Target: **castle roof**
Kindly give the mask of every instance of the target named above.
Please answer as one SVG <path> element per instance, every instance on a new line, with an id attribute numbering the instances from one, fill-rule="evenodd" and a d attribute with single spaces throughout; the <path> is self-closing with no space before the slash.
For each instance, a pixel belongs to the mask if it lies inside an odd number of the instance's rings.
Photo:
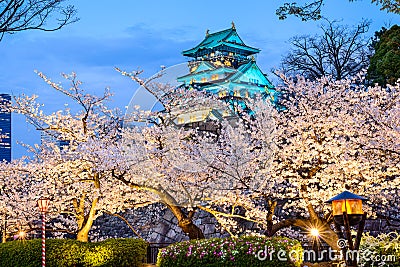
<path id="1" fill-rule="evenodd" d="M 203 41 L 192 49 L 186 50 L 181 53 L 185 56 L 192 57 L 197 57 L 200 52 L 204 52 L 206 53 L 214 51 L 234 51 L 239 54 L 247 56 L 260 52 L 260 50 L 246 45 L 244 43 L 237 33 L 236 29 L 233 25 L 231 28 L 216 32 L 211 34 L 207 32 L 205 37 Z"/>

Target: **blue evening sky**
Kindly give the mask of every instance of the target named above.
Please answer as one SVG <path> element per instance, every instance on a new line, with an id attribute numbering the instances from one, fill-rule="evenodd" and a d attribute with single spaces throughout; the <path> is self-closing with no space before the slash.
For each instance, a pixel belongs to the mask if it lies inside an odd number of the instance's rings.
<path id="1" fill-rule="evenodd" d="M 160 70 L 161 65 L 170 66 L 184 62 L 185 58 L 181 55 L 181 51 L 197 45 L 204 37 L 207 28 L 212 32 L 230 27 L 233 20 L 238 32 L 246 44 L 262 50 L 256 59 L 259 65 L 271 78 L 270 69 L 278 67 L 281 58 L 288 49 L 288 40 L 295 35 L 314 34 L 318 32 L 317 26 L 322 22 L 303 22 L 295 17 L 280 22 L 274 12 L 283 1 L 204 0 L 200 1 L 156 0 L 141 1 L 129 0 L 116 0 L 112 1 L 100 0 L 75 0 L 70 2 L 78 9 L 79 22 L 72 24 L 57 32 L 47 32 L 31 31 L 5 36 L 0 45 L 0 93 L 39 95 L 39 101 L 45 104 L 45 110 L 50 112 L 63 108 L 67 99 L 49 87 L 33 71 L 39 70 L 55 81 L 62 81 L 60 73 L 76 72 L 79 78 L 84 82 L 83 87 L 90 92 L 101 94 L 105 87 L 110 87 L 115 95 L 109 106 L 125 109 L 138 86 L 115 71 L 113 67 L 119 67 L 125 70 L 143 69 L 145 78 Z M 370 36 L 381 27 L 400 23 L 400 16 L 380 11 L 378 7 L 371 4 L 369 0 L 358 1 L 350 3 L 346 0 L 327 0 L 323 11 L 325 16 L 332 20 L 341 20 L 343 24 L 354 25 L 364 18 L 372 20 L 372 25 L 369 32 Z M 40 134 L 19 116 L 13 114 L 13 158 L 17 158 L 26 153 L 15 141 L 20 141 L 31 144 L 40 142 Z"/>

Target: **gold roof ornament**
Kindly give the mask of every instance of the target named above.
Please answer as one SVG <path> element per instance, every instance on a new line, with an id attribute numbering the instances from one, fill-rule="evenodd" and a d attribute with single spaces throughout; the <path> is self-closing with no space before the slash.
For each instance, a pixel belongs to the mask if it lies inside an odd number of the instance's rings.
<path id="1" fill-rule="evenodd" d="M 232 29 L 236 29 L 235 26 L 235 25 L 234 21 L 231 22 L 232 28 Z"/>
<path id="2" fill-rule="evenodd" d="M 206 37 L 209 36 L 209 29 L 207 29 L 206 32 Z"/>

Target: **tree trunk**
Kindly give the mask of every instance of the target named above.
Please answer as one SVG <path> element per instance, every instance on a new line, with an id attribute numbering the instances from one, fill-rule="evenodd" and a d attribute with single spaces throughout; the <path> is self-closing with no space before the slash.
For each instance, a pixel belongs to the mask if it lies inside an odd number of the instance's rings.
<path id="1" fill-rule="evenodd" d="M 91 228 L 93 224 L 95 216 L 96 211 L 95 210 L 98 200 L 98 198 L 95 198 L 92 202 L 91 204 L 91 208 L 88 215 L 84 217 L 84 222 L 80 227 L 77 234 L 77 240 L 80 241 L 84 242 L 88 242 L 88 235 Z"/>
<path id="2" fill-rule="evenodd" d="M 196 226 L 190 218 L 186 218 L 179 221 L 178 225 L 182 230 L 185 233 L 189 236 L 189 239 L 204 239 L 205 237 L 203 233 L 200 228 Z"/>
<path id="3" fill-rule="evenodd" d="M 267 229 L 266 234 L 269 238 L 270 237 L 273 235 L 273 215 L 275 214 L 275 210 L 277 206 L 277 201 L 272 201 L 274 200 L 267 199 L 268 206 L 267 215 Z"/>
<path id="4" fill-rule="evenodd" d="M 338 241 L 338 237 L 336 233 L 331 228 L 329 222 L 322 218 L 318 217 L 312 205 L 310 203 L 307 207 L 308 211 L 309 211 L 310 217 L 306 219 L 287 219 L 280 222 L 272 226 L 271 236 L 275 234 L 280 230 L 292 226 L 296 226 L 308 232 L 311 228 L 317 228 L 320 234 L 320 238 L 326 243 L 333 249 L 339 251 L 339 247 L 337 243 Z"/>
<path id="5" fill-rule="evenodd" d="M 2 233 L 2 243 L 6 243 L 7 239 L 7 220 L 5 215 L 4 217 L 4 223 Z"/>
<path id="6" fill-rule="evenodd" d="M 166 205 L 175 216 L 176 217 L 178 221 L 178 225 L 182 230 L 183 232 L 189 236 L 189 239 L 204 239 L 205 237 L 201 229 L 193 223 L 193 221 L 192 217 L 194 213 L 191 213 L 188 217 L 182 210 L 182 208 L 176 205 L 172 204 L 169 204 L 172 202 L 170 198 L 171 197 L 168 193 L 168 195 L 164 195 L 163 200 L 169 200 L 168 204 L 165 202 Z"/>
<path id="7" fill-rule="evenodd" d="M 85 206 L 86 194 L 82 194 L 79 203 L 77 199 L 73 199 L 73 204 L 77 215 L 76 216 L 78 226 L 77 241 L 88 242 L 88 235 L 91 228 L 95 219 L 96 212 L 96 208 L 98 201 L 98 197 L 96 197 L 92 200 L 89 212 L 86 216 L 85 213 Z M 95 173 L 93 178 L 94 184 L 96 188 L 100 188 L 99 173 Z"/>
<path id="8" fill-rule="evenodd" d="M 82 228 L 84 229 L 79 230 L 77 234 L 76 240 L 79 241 L 84 242 L 88 242 L 88 238 L 89 230 L 85 229 L 87 228 Z"/>
<path id="9" fill-rule="evenodd" d="M 310 220 L 315 227 L 319 230 L 320 234 L 320 238 L 328 244 L 331 248 L 335 250 L 339 250 L 340 249 L 338 245 L 338 236 L 335 231 L 332 230 L 330 226 L 332 225 L 329 222 L 322 218 L 318 217 L 312 205 L 308 204 L 307 208 L 309 212 L 310 216 Z"/>
<path id="10" fill-rule="evenodd" d="M 196 226 L 193 222 L 192 217 L 194 213 L 191 212 L 188 216 L 184 213 L 182 209 L 177 203 L 173 196 L 171 195 L 161 187 L 156 188 L 152 187 L 143 186 L 133 183 L 129 181 L 124 178 L 124 173 L 117 175 L 113 171 L 112 176 L 115 178 L 132 188 L 148 191 L 158 195 L 164 205 L 166 205 L 173 214 L 177 219 L 178 225 L 184 233 L 188 235 L 190 239 L 201 239 L 205 238 L 205 237 L 201 229 Z"/>

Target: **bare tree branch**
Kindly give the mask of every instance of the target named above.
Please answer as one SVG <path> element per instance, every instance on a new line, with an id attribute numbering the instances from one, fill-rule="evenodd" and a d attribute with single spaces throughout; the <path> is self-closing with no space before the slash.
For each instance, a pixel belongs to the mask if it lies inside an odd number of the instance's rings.
<path id="1" fill-rule="evenodd" d="M 76 8 L 72 5 L 64 5 L 65 0 L 32 0 L 28 1 L 20 0 L 0 0 L 0 42 L 6 33 L 12 34 L 19 32 L 29 30 L 56 31 L 67 25 L 73 23 L 79 20 L 76 16 Z M 47 24 L 53 22 L 51 26 Z M 51 15 L 55 15 L 53 19 Z"/>
<path id="2" fill-rule="evenodd" d="M 298 74 L 312 80 L 326 76 L 331 76 L 336 80 L 354 76 L 368 66 L 370 51 L 368 47 L 368 39 L 363 36 L 368 30 L 370 22 L 364 20 L 354 28 L 349 28 L 344 25 L 338 25 L 336 21 L 326 21 L 328 22 L 320 26 L 323 34 L 314 36 L 296 36 L 291 39 L 292 48 L 286 56 L 282 59 L 281 64 L 284 73 L 289 76 L 294 76 Z"/>

